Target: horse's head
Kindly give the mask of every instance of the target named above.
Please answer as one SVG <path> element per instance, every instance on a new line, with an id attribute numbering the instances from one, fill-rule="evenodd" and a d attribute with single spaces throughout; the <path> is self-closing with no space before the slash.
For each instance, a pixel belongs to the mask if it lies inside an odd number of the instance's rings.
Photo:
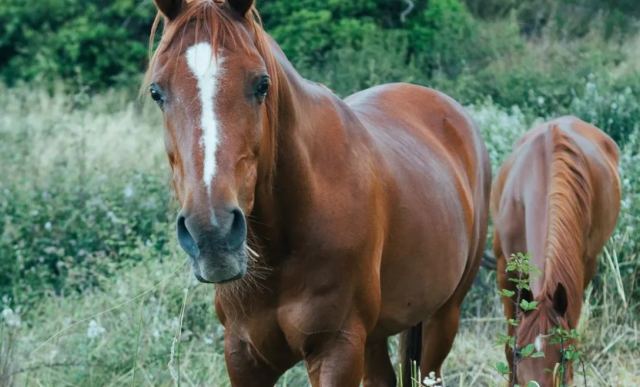
<path id="1" fill-rule="evenodd" d="M 272 157 L 273 138 L 269 126 L 274 77 L 272 58 L 265 54 L 266 39 L 253 15 L 253 0 L 155 0 L 160 20 L 164 19 L 164 28 L 160 44 L 152 59 L 147 76 L 151 98 L 157 102 L 164 115 L 166 149 L 173 174 L 173 183 L 181 209 L 177 221 L 178 242 L 191 258 L 195 276 L 202 282 L 221 283 L 241 278 L 247 272 L 247 216 L 253 209 L 256 189 L 262 176 L 271 173 L 268 158 Z"/>
<path id="2" fill-rule="evenodd" d="M 536 310 L 523 312 L 521 320 L 517 328 L 517 340 L 516 352 L 517 364 L 516 383 L 523 386 L 533 380 L 543 387 L 553 387 L 570 384 L 573 375 L 571 361 L 563 361 L 562 350 L 575 343 L 571 340 L 560 343 L 552 333 L 554 327 L 559 327 L 568 330 L 569 326 L 566 317 L 568 302 L 567 293 L 564 286 L 558 283 L 552 294 L 547 294 L 537 298 L 538 305 Z M 545 357 L 528 357 L 522 356 L 523 349 L 529 344 L 533 344 L 536 352 L 542 352 Z M 560 366 L 565 367 L 564 372 L 560 372 Z"/>

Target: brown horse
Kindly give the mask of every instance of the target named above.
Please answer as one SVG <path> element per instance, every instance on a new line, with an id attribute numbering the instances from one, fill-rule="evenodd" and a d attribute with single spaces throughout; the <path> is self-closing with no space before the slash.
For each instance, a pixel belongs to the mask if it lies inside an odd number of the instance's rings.
<path id="1" fill-rule="evenodd" d="M 225 330 L 225 359 L 233 386 L 272 386 L 287 369 L 304 359 L 312 386 L 358 386 L 363 377 L 367 386 L 394 386 L 395 374 L 387 350 L 387 336 L 407 331 L 409 359 L 418 361 L 423 372 L 439 371 L 457 332 L 461 302 L 476 273 L 482 255 L 487 224 L 490 177 L 489 159 L 476 127 L 455 101 L 436 91 L 407 84 L 394 84 L 374 88 L 341 100 L 324 87 L 302 79 L 262 28 L 251 0 L 205 1 L 155 0 L 165 27 L 148 73 L 151 95 L 164 111 L 166 147 L 173 174 L 173 184 L 182 209 L 177 220 L 178 241 L 191 258 L 194 272 L 199 281 L 216 284 L 215 307 Z"/>
<path id="2" fill-rule="evenodd" d="M 521 294 L 525 299 L 538 301 L 537 310 L 521 313 L 519 327 L 509 326 L 509 334 L 517 337 L 516 349 L 531 343 L 544 352 L 544 358 L 520 358 L 516 351 L 516 369 L 514 373 L 513 353 L 508 345 L 505 350 L 514 381 L 522 385 L 533 379 L 543 386 L 557 385 L 553 372 L 556 364 L 561 364 L 561 347 L 548 338 L 552 327 L 571 329 L 577 326 L 581 310 L 583 293 L 596 272 L 598 255 L 615 227 L 620 205 L 620 184 L 617 171 L 618 148 L 611 138 L 597 128 L 574 117 L 564 117 L 531 129 L 516 145 L 513 153 L 502 167 L 494 183 L 491 202 L 495 226 L 494 249 L 498 262 L 498 284 L 500 288 L 514 290 L 505 270 L 507 257 L 519 252 L 530 252 L 532 262 L 542 274 L 531 279 L 531 291 Z M 505 314 L 508 318 L 517 318 L 513 300 L 505 298 L 503 302 Z M 571 364 L 566 364 L 565 383 L 570 382 L 572 377 Z"/>

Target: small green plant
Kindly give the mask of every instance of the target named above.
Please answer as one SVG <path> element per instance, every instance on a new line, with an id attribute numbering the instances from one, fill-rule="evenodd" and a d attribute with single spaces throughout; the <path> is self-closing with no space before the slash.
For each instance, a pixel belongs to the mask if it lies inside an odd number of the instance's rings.
<path id="1" fill-rule="evenodd" d="M 521 314 L 532 311 L 537 309 L 538 304 L 535 300 L 530 301 L 523 298 L 524 291 L 530 292 L 530 279 L 540 274 L 539 268 L 532 264 L 528 254 L 518 253 L 512 255 L 507 263 L 506 272 L 516 275 L 510 277 L 509 281 L 515 284 L 515 291 L 507 289 L 499 289 L 499 295 L 514 301 L 515 318 L 507 319 L 507 323 L 514 328 L 515 335 L 500 335 L 498 341 L 499 345 L 508 345 L 512 350 L 512 360 L 513 368 L 512 372 L 506 363 L 502 362 L 496 363 L 496 370 L 509 381 L 509 386 L 518 387 L 519 385 L 515 383 L 515 376 L 517 372 L 518 363 L 527 358 L 545 357 L 544 352 L 536 350 L 535 344 L 530 343 L 518 348 L 517 328 L 521 320 Z M 574 343 L 578 341 L 580 336 L 576 329 L 567 330 L 561 327 L 554 327 L 547 336 L 551 345 L 560 345 L 561 362 L 553 370 L 548 370 L 554 373 L 554 378 L 559 381 L 559 387 L 567 387 L 566 379 L 568 364 L 578 362 L 582 364 L 585 387 L 587 384 L 582 353 L 577 348 Z M 534 387 L 540 385 L 535 381 L 529 381 L 526 387 Z"/>
<path id="2" fill-rule="evenodd" d="M 587 385 L 586 380 L 586 374 L 584 371 L 584 365 L 583 356 L 574 343 L 579 340 L 580 336 L 576 329 L 572 329 L 568 330 L 561 327 L 554 327 L 550 333 L 550 344 L 560 344 L 561 363 L 559 363 L 554 371 L 557 378 L 560 382 L 560 387 L 565 387 L 569 385 L 566 383 L 567 367 L 569 363 L 579 362 L 582 364 L 584 381 L 585 386 Z"/>
<path id="3" fill-rule="evenodd" d="M 510 375 L 509 366 L 503 362 L 496 363 L 496 370 L 509 381 L 509 386 L 518 386 L 515 382 L 515 377 L 518 363 L 526 358 L 544 357 L 544 353 L 537 351 L 534 344 L 530 343 L 520 348 L 517 347 L 517 328 L 519 324 L 521 313 L 535 310 L 537 307 L 537 302 L 533 300 L 530 301 L 523 298 L 524 291 L 530 292 L 530 279 L 540 274 L 539 269 L 531 263 L 530 255 L 522 253 L 513 254 L 506 264 L 506 271 L 509 276 L 508 280 L 514 284 L 516 290 L 502 289 L 498 292 L 500 296 L 505 297 L 514 303 L 515 317 L 507 319 L 507 323 L 514 328 L 515 333 L 513 336 L 507 335 L 500 335 L 498 341 L 499 345 L 508 345 L 512 351 L 512 361 L 513 369 Z M 532 387 L 538 384 L 531 380 L 526 387 Z"/>

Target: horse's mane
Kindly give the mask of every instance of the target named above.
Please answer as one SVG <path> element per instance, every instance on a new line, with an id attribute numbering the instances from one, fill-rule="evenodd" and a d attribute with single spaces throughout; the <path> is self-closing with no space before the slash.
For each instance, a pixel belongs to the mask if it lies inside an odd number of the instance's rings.
<path id="1" fill-rule="evenodd" d="M 558 283 L 565 285 L 571 306 L 571 297 L 582 298 L 584 279 L 584 265 L 582 261 L 586 246 L 587 231 L 591 222 L 592 187 L 586 158 L 575 142 L 557 126 L 553 126 L 551 130 L 553 149 L 551 168 L 551 182 L 549 196 L 547 243 L 545 250 L 545 277 L 543 289 L 549 294 L 553 294 Z"/>
<path id="2" fill-rule="evenodd" d="M 583 259 L 588 228 L 591 222 L 592 187 L 586 158 L 575 142 L 556 124 L 553 124 L 550 131 L 551 151 L 550 185 L 548 195 L 548 215 L 542 291 L 537 297 L 539 304 L 538 310 L 531 312 L 537 317 L 529 319 L 535 327 L 522 327 L 524 335 L 533 340 L 537 333 L 543 333 L 560 322 L 552 312 L 553 305 L 550 299 L 556 290 L 558 283 L 562 284 L 566 290 L 568 306 L 566 319 L 570 326 L 574 328 L 577 323 L 582 302 L 584 279 L 584 266 Z"/>
<path id="3" fill-rule="evenodd" d="M 260 153 L 260 179 L 267 187 L 271 187 L 277 153 L 277 134 L 278 122 L 277 107 L 280 73 L 277 62 L 271 51 L 269 39 L 262 26 L 260 15 L 253 6 L 243 20 L 233 14 L 216 0 L 193 0 L 186 3 L 185 8 L 177 17 L 169 22 L 158 12 L 152 27 L 149 40 L 150 61 L 144 80 L 142 90 L 146 91 L 153 75 L 153 70 L 161 54 L 166 54 L 171 58 L 178 58 L 184 51 L 186 31 L 192 28 L 195 32 L 195 41 L 206 39 L 212 46 L 215 56 L 222 46 L 229 49 L 250 52 L 254 46 L 265 62 L 271 82 L 271 87 L 265 101 L 267 117 L 266 122 L 267 134 L 264 139 Z M 154 52 L 157 30 L 164 19 L 163 32 L 158 46 Z M 253 41 L 248 41 L 240 29 L 241 22 L 253 37 Z"/>

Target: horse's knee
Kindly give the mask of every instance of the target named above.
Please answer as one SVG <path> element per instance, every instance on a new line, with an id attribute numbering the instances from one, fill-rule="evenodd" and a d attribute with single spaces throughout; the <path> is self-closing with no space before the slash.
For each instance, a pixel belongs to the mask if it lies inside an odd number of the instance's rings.
<path id="1" fill-rule="evenodd" d="M 342 331 L 334 334 L 322 334 L 314 339 L 315 343 L 309 347 L 305 355 L 305 361 L 310 380 L 313 387 L 337 386 L 352 387 L 358 387 L 364 375 L 365 342 L 366 337 L 362 332 L 354 331 Z"/>
<path id="2" fill-rule="evenodd" d="M 274 385 L 283 372 L 275 369 L 266 363 L 255 354 L 249 344 L 233 336 L 226 336 L 224 352 L 225 354 L 225 361 L 232 386 L 259 386 L 270 387 Z"/>

